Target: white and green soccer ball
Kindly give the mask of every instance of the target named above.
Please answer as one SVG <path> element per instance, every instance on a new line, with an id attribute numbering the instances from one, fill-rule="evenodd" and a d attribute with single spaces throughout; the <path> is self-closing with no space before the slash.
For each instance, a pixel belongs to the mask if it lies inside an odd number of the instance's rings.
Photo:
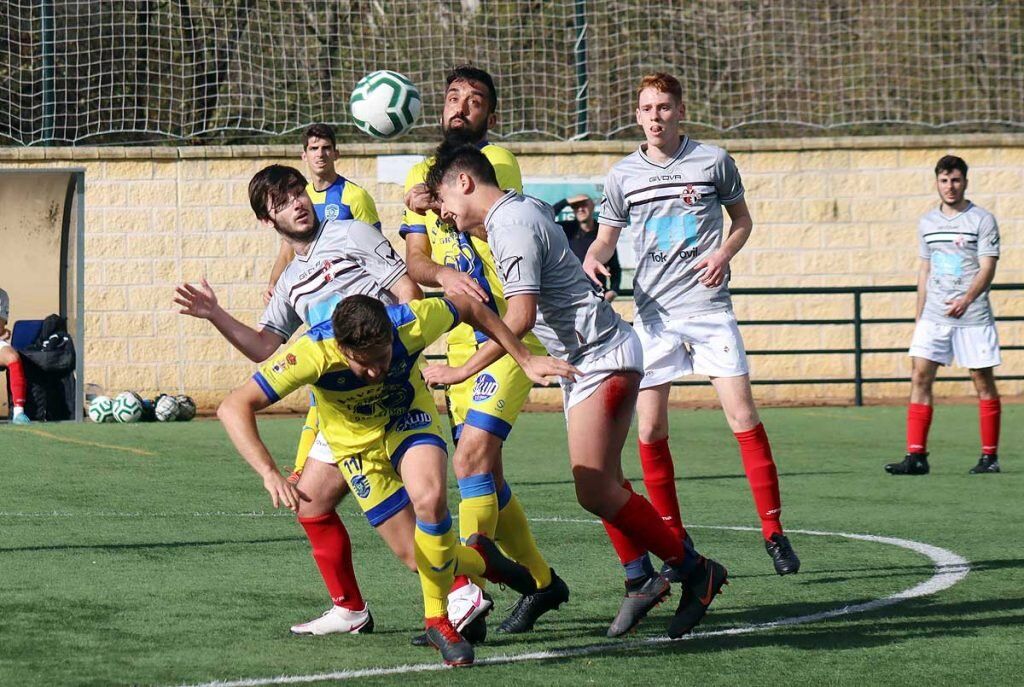
<path id="1" fill-rule="evenodd" d="M 97 423 L 114 422 L 114 403 L 109 397 L 101 395 L 93 398 L 89 405 L 88 412 L 90 419 Z"/>
<path id="2" fill-rule="evenodd" d="M 143 412 L 141 398 L 136 394 L 129 391 L 120 393 L 114 400 L 112 411 L 114 419 L 118 422 L 123 423 L 132 423 L 140 420 Z"/>
<path id="3" fill-rule="evenodd" d="M 419 117 L 422 103 L 420 93 L 414 84 L 402 74 L 387 70 L 379 70 L 364 76 L 357 84 L 350 97 L 350 111 L 355 124 L 362 131 L 374 137 L 384 139 L 394 138 L 408 131 Z"/>
<path id="4" fill-rule="evenodd" d="M 175 399 L 178 403 L 179 408 L 177 418 L 178 421 L 188 421 L 194 418 L 196 414 L 196 406 L 194 400 L 190 397 L 186 395 L 176 395 Z"/>
<path id="5" fill-rule="evenodd" d="M 166 395 L 162 395 L 157 398 L 155 405 L 155 416 L 158 421 L 163 422 L 168 422 L 175 421 L 178 417 L 180 409 L 179 403 L 174 396 Z"/>

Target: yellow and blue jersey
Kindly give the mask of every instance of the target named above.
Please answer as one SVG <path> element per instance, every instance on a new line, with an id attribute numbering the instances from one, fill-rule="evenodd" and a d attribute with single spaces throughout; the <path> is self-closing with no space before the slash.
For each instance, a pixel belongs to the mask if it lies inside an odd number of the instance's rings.
<path id="1" fill-rule="evenodd" d="M 496 269 L 494 260 L 487 242 L 460 232 L 441 221 L 435 212 L 429 210 L 425 216 L 414 213 L 406 208 L 399 234 L 404 238 L 407 234 L 423 234 L 429 237 L 432 257 L 435 262 L 469 274 L 489 295 L 488 305 L 500 316 L 504 315 L 506 307 L 501 281 Z M 499 185 L 502 189 L 514 189 L 522 193 L 522 178 L 516 157 L 506 149 L 486 142 L 481 145 L 481 150 L 494 167 Z M 475 332 L 469 324 L 462 324 L 455 329 L 448 338 L 449 346 L 469 345 L 474 347 L 488 338 L 481 332 Z M 424 182 L 433 160 L 425 159 L 413 167 L 407 176 L 405 190 Z M 528 344 L 534 341 L 531 333 L 524 339 Z"/>
<path id="2" fill-rule="evenodd" d="M 311 385 L 319 415 L 320 429 L 335 455 L 346 456 L 364 451 L 378 443 L 391 431 L 406 432 L 417 429 L 416 423 L 427 429 L 434 421 L 429 413 L 410 411 L 416 398 L 431 397 L 418 366 L 418 359 L 424 349 L 459 323 L 457 311 L 447 299 L 431 298 L 403 304 L 386 306 L 393 328 L 392 360 L 384 382 L 377 384 L 367 384 L 352 372 L 336 341 L 330 320 L 315 326 L 294 343 L 261 366 L 253 378 L 272 403 L 306 385 Z"/>
<path id="3" fill-rule="evenodd" d="M 317 191 L 311 182 L 307 184 L 306 190 L 313 203 L 319 221 L 356 219 L 381 229 L 381 224 L 375 203 L 367 191 L 353 182 L 340 176 L 323 191 Z"/>

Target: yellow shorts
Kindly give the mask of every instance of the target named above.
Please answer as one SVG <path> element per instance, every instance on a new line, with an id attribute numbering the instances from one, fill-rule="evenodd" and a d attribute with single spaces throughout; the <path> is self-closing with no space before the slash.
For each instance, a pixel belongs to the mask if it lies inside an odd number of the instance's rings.
<path id="1" fill-rule="evenodd" d="M 477 375 L 447 389 L 446 398 L 452 429 L 453 440 L 457 441 L 465 424 L 488 432 L 503 440 L 507 439 L 514 423 L 527 399 L 533 384 L 511 356 L 505 355 Z M 451 348 L 446 352 L 449 366 L 456 367 L 466 362 L 477 351 L 475 346 L 460 346 Z"/>
<path id="2" fill-rule="evenodd" d="M 402 510 L 410 501 L 398 470 L 399 463 L 411 447 L 425 444 L 437 446 L 447 454 L 447 449 L 432 397 L 427 392 L 419 394 L 406 414 L 396 418 L 377 440 L 371 442 L 360 452 L 348 455 L 335 455 L 322 431 L 317 437 L 308 455 L 310 459 L 337 465 L 371 525 L 377 526 Z"/>

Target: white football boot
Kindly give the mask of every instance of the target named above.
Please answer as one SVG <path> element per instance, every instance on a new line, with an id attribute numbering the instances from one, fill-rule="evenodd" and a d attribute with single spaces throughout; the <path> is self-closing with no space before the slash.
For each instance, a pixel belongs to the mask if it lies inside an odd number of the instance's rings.
<path id="1" fill-rule="evenodd" d="M 448 617 L 454 627 L 460 632 L 475 619 L 486 614 L 491 610 L 493 603 L 489 598 L 485 597 L 481 588 L 471 582 L 448 594 L 448 602 L 447 607 Z"/>
<path id="2" fill-rule="evenodd" d="M 318 618 L 304 623 L 292 626 L 289 630 L 295 635 L 324 635 L 338 633 L 361 634 L 373 633 L 374 622 L 367 605 L 362 611 L 354 611 L 338 606 L 333 606 Z"/>

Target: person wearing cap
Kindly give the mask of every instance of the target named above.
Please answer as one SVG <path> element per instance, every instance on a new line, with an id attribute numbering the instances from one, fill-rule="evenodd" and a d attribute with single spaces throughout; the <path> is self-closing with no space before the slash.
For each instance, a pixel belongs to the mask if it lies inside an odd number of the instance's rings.
<path id="1" fill-rule="evenodd" d="M 597 237 L 597 223 L 594 211 L 595 203 L 588 195 L 580 193 L 561 200 L 553 206 L 556 218 L 567 206 L 572 208 L 574 218 L 559 222 L 566 234 L 572 251 L 582 264 L 591 245 Z M 606 265 L 611 273 L 610 279 L 604 281 L 604 300 L 612 301 L 617 296 L 621 281 L 621 269 L 616 251 L 614 252 Z"/>

